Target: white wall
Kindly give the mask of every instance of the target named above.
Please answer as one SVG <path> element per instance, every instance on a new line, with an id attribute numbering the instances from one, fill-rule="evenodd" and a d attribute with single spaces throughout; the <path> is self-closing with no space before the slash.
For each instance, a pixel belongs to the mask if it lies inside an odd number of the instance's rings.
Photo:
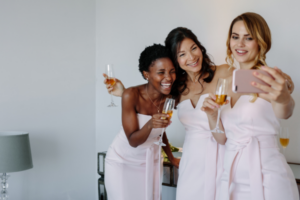
<path id="1" fill-rule="evenodd" d="M 295 0 L 283 1 L 264 0 L 242 1 L 236 0 L 224 1 L 220 0 L 206 1 L 157 1 L 134 1 L 72 0 L 40 1 L 2 0 L 0 4 L 0 89 L 1 93 L 0 104 L 0 130 L 22 130 L 30 132 L 30 137 L 34 168 L 26 171 L 13 173 L 9 180 L 11 199 L 34 200 L 97 199 L 96 152 L 106 150 L 121 127 L 121 115 L 120 98 L 115 98 L 118 108 L 107 108 L 110 98 L 103 85 L 101 74 L 104 70 L 104 63 L 114 63 L 116 76 L 122 80 L 126 86 L 130 86 L 145 83 L 138 71 L 138 56 L 145 47 L 154 43 L 162 43 L 169 31 L 178 26 L 188 27 L 194 32 L 213 57 L 216 64 L 224 64 L 226 35 L 231 20 L 240 13 L 251 11 L 259 13 L 267 20 L 273 35 L 273 46 L 266 59 L 270 66 L 278 66 L 291 75 L 296 88 L 293 94 L 297 105 L 300 99 L 299 85 L 300 87 L 298 53 L 300 29 L 298 25 L 300 2 Z M 291 143 L 286 152 L 288 161 L 300 162 L 300 144 L 299 106 L 296 107 L 293 117 L 281 123 L 291 128 Z M 184 132 L 175 112 L 172 126 L 167 129 L 169 140 L 176 146 L 183 146 Z M 174 199 L 174 189 L 164 187 L 164 199 Z"/>
<path id="2" fill-rule="evenodd" d="M 114 98 L 119 107 L 115 108 L 107 108 L 110 98 L 103 84 L 103 79 L 100 75 L 104 70 L 104 64 L 112 62 L 115 66 L 116 77 L 121 79 L 126 87 L 145 83 L 138 70 L 138 59 L 141 52 L 145 47 L 157 43 L 163 43 L 169 31 L 179 26 L 187 27 L 192 30 L 213 57 L 216 64 L 223 64 L 225 60 L 226 39 L 230 23 L 239 14 L 249 11 L 261 14 L 266 20 L 271 28 L 273 40 L 272 49 L 267 55 L 267 63 L 271 66 L 277 66 L 290 75 L 295 83 L 295 89 L 293 96 L 298 105 L 300 98 L 300 82 L 299 50 L 300 42 L 299 38 L 300 32 L 299 22 L 300 16 L 300 2 L 295 0 L 282 1 L 266 0 L 262 1 L 258 0 L 249 1 L 231 0 L 195 1 L 191 0 L 181 1 L 173 1 L 169 0 L 161 1 L 156 0 L 150 1 L 143 1 L 129 0 L 125 1 L 117 0 L 109 1 L 97 0 L 96 15 L 96 32 L 97 44 L 96 67 L 97 71 L 96 102 L 97 106 L 96 117 L 97 151 L 107 150 L 114 137 L 119 131 L 121 124 L 121 108 L 120 98 Z M 297 105 L 293 117 L 281 123 L 285 126 L 289 126 L 291 134 L 291 142 L 286 152 L 287 160 L 293 162 L 300 162 L 300 143 L 299 106 Z M 167 131 L 169 139 L 174 145 L 183 146 L 184 132 L 175 112 L 172 125 Z M 164 199 L 174 199 L 174 192 L 164 193 Z"/>
<path id="3" fill-rule="evenodd" d="M 1 0 L 0 5 L 0 130 L 22 130 L 29 131 L 34 168 L 27 171 L 12 173 L 9 182 L 10 199 L 24 200 L 96 200 L 96 161 L 95 138 L 95 0 L 57 0 L 53 1 L 39 0 Z"/>

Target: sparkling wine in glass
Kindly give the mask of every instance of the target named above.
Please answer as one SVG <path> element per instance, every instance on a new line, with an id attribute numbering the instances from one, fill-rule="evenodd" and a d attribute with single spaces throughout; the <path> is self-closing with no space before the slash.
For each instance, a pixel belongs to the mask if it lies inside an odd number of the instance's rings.
<path id="1" fill-rule="evenodd" d="M 114 86 L 116 82 L 114 78 L 114 74 L 113 65 L 111 64 L 106 64 L 105 67 L 105 72 L 107 75 L 107 83 L 112 84 L 110 85 Z M 111 96 L 111 103 L 107 106 L 110 107 L 117 107 L 114 103 L 112 93 Z"/>
<path id="2" fill-rule="evenodd" d="M 173 110 L 175 105 L 175 100 L 171 98 L 166 98 L 162 112 L 163 114 L 167 114 L 170 116 L 168 117 L 163 117 L 160 119 L 165 119 L 170 120 L 173 114 Z M 155 144 L 163 146 L 167 146 L 162 142 L 162 137 L 165 130 L 165 128 L 163 128 L 161 136 L 158 142 L 155 142 Z"/>
<path id="3" fill-rule="evenodd" d="M 227 86 L 228 84 L 226 79 L 219 78 L 218 80 L 215 94 L 216 98 L 215 102 L 221 106 L 226 102 L 227 96 Z M 221 109 L 219 106 L 218 110 L 218 114 L 216 127 L 212 130 L 210 131 L 214 132 L 219 133 L 224 133 L 219 127 L 220 115 Z"/>
<path id="4" fill-rule="evenodd" d="M 281 127 L 280 130 L 279 137 L 280 135 L 279 139 L 280 137 L 280 143 L 283 148 L 283 153 L 284 155 L 285 150 L 289 143 L 289 131 L 288 127 Z"/>
<path id="5" fill-rule="evenodd" d="M 164 119 L 170 120 L 173 114 L 173 110 L 175 105 L 175 100 L 171 98 L 166 98 L 162 112 L 163 114 L 167 114 L 170 116 L 166 118 L 164 117 L 161 118 Z"/>

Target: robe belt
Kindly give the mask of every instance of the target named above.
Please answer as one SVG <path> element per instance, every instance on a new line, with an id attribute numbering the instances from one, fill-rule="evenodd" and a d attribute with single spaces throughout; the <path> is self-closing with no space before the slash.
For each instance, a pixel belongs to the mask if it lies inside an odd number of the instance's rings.
<path id="1" fill-rule="evenodd" d="M 154 170 L 155 164 L 154 159 L 154 144 L 148 148 L 146 154 L 146 193 L 145 191 L 146 195 L 145 200 L 153 200 L 154 194 Z"/>
<path id="2" fill-rule="evenodd" d="M 230 200 L 230 188 L 237 165 L 243 151 L 244 151 L 248 157 L 249 163 L 249 176 L 250 182 L 251 200 L 264 200 L 264 195 L 262 175 L 262 170 L 260 154 L 260 149 L 273 148 L 278 148 L 276 139 L 276 135 L 262 135 L 250 137 L 245 140 L 241 141 L 235 141 L 228 138 L 226 144 L 226 151 L 235 151 L 235 154 L 231 163 L 230 169 L 228 175 L 228 197 Z"/>

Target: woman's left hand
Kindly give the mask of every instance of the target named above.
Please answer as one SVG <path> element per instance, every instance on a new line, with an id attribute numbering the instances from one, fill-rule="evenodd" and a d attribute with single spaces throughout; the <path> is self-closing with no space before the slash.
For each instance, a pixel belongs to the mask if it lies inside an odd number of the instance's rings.
<path id="1" fill-rule="evenodd" d="M 180 160 L 179 158 L 175 158 L 174 156 L 174 158 L 170 160 L 171 164 L 177 168 L 179 168 Z"/>
<path id="2" fill-rule="evenodd" d="M 267 93 L 259 93 L 260 97 L 264 98 L 272 102 L 275 102 L 281 104 L 287 104 L 289 103 L 291 98 L 287 80 L 283 75 L 283 73 L 278 68 L 276 69 L 266 66 L 262 66 L 261 69 L 267 72 L 272 75 L 274 79 L 272 79 L 272 78 L 259 73 L 260 72 L 253 72 L 253 75 L 257 77 L 265 82 L 270 85 L 270 87 L 265 85 L 260 84 L 256 82 L 252 82 L 252 85 L 266 92 Z"/>

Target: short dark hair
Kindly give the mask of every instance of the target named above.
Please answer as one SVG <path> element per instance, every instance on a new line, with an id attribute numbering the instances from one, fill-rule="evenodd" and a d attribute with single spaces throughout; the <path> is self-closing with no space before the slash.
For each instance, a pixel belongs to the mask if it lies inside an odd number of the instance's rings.
<path id="1" fill-rule="evenodd" d="M 173 85 L 171 93 L 175 98 L 177 98 L 184 92 L 187 87 L 187 74 L 179 65 L 177 58 L 178 51 L 182 42 L 185 38 L 189 38 L 192 39 L 201 50 L 203 55 L 203 59 L 202 66 L 201 70 L 199 71 L 200 75 L 198 79 L 198 81 L 201 85 L 200 80 L 204 75 L 208 74 L 208 77 L 207 77 L 203 79 L 204 81 L 210 83 L 213 78 L 216 67 L 209 57 L 206 52 L 206 48 L 200 43 L 197 37 L 191 30 L 184 27 L 179 27 L 174 29 L 170 32 L 165 40 L 165 46 L 172 51 L 172 60 L 176 69 L 176 76 L 177 78 Z M 203 90 L 203 85 L 202 88 Z"/>
<path id="2" fill-rule="evenodd" d="M 142 53 L 140 54 L 139 63 L 139 71 L 143 74 L 143 71 L 149 72 L 149 68 L 153 63 L 156 60 L 160 58 L 169 58 L 172 62 L 172 56 L 170 50 L 164 46 L 160 44 L 154 44 L 151 46 L 146 47 Z M 143 76 L 144 78 L 145 80 L 145 77 Z"/>

